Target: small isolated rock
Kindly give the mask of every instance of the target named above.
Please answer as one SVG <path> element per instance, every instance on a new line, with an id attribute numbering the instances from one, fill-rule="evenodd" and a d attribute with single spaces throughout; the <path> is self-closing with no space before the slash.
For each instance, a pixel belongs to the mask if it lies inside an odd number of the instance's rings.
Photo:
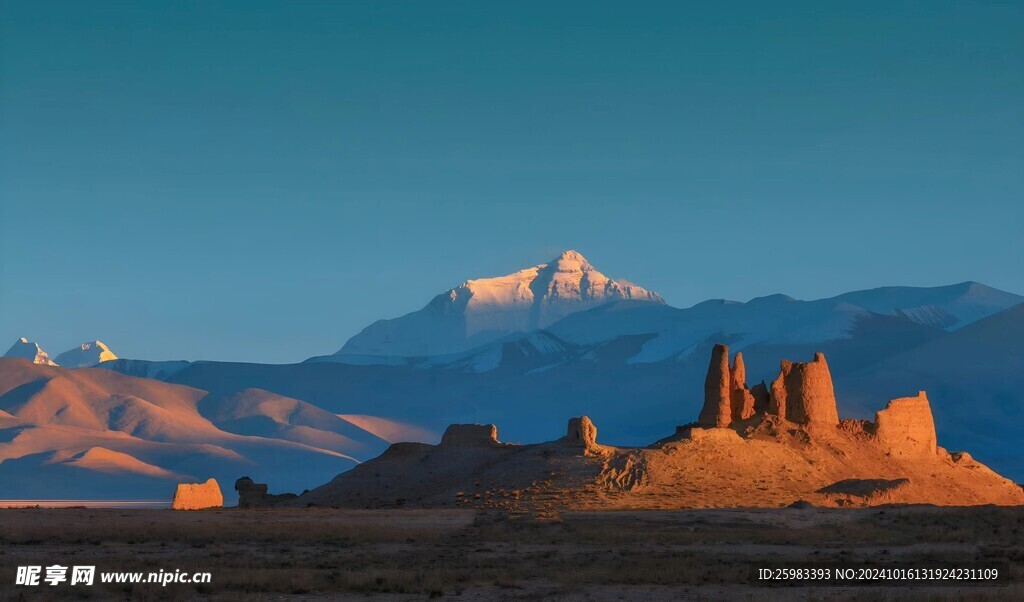
<path id="1" fill-rule="evenodd" d="M 195 510 L 223 506 L 223 497 L 218 483 L 214 478 L 210 478 L 205 483 L 183 484 L 178 484 L 172 503 L 172 510 Z"/>
<path id="2" fill-rule="evenodd" d="M 268 484 L 256 484 L 250 477 L 243 477 L 235 481 L 235 489 L 239 495 L 238 507 L 258 507 L 266 504 L 268 495 Z"/>
<path id="3" fill-rule="evenodd" d="M 974 462 L 973 457 L 969 453 L 965 451 L 950 453 L 951 460 L 955 463 L 960 464 L 968 464 Z"/>
<path id="4" fill-rule="evenodd" d="M 798 509 L 807 509 L 816 507 L 811 502 L 804 500 L 798 500 L 788 505 L 787 508 Z"/>
<path id="5" fill-rule="evenodd" d="M 256 483 L 249 477 L 242 477 L 235 482 L 235 489 L 238 493 L 239 498 L 238 507 L 243 508 L 251 508 L 268 506 L 272 506 L 278 503 L 289 501 L 299 496 L 293 493 L 269 494 L 267 484 Z M 302 493 L 304 494 L 308 493 L 308 489 Z"/>

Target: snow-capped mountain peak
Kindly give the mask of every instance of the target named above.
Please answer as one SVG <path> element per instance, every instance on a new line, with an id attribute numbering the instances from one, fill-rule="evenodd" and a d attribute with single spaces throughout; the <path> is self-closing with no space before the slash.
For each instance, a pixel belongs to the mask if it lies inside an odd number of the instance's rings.
<path id="1" fill-rule="evenodd" d="M 571 314 L 616 301 L 644 301 L 663 304 L 665 300 L 658 294 L 624 280 L 614 280 L 601 273 L 580 253 L 569 249 L 550 261 L 503 276 L 467 280 L 463 284 L 436 297 L 421 310 L 396 319 L 378 321 L 348 341 L 339 354 L 418 356 L 435 355 L 463 351 L 517 332 L 527 332 L 545 327 Z"/>
<path id="2" fill-rule="evenodd" d="M 57 356 L 57 363 L 63 367 L 70 368 L 92 367 L 106 361 L 111 361 L 119 358 L 111 351 L 107 345 L 98 340 L 94 340 L 82 344 Z"/>
<path id="3" fill-rule="evenodd" d="M 36 343 L 23 337 L 18 339 L 6 353 L 3 357 L 28 359 L 36 364 L 49 365 L 57 365 L 41 347 Z"/>
<path id="4" fill-rule="evenodd" d="M 555 305 L 566 305 L 562 310 L 540 310 L 531 316 L 532 323 L 522 330 L 542 328 L 579 309 L 571 304 L 597 305 L 612 300 L 639 300 L 665 303 L 660 295 L 624 281 L 615 281 L 601 273 L 576 251 L 567 250 L 551 261 L 506 276 L 469 280 L 453 291 L 457 299 L 468 293 L 468 306 L 481 308 L 488 307 L 495 308 L 534 305 L 546 306 Z M 543 314 L 561 314 L 556 316 Z"/>

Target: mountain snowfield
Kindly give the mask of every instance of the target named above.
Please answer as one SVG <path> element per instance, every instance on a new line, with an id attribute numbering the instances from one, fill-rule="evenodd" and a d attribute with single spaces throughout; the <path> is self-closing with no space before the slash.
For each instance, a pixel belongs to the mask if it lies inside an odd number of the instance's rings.
<path id="1" fill-rule="evenodd" d="M 890 331 L 897 328 L 925 335 L 939 330 L 950 332 L 1024 301 L 1024 297 L 1008 293 L 974 282 L 966 282 L 956 285 L 926 288 L 908 287 L 888 287 L 848 293 L 817 301 L 800 301 L 784 295 L 774 295 L 741 302 L 722 300 L 707 301 L 686 309 L 668 307 L 644 307 L 625 304 L 608 305 L 594 311 L 568 317 L 548 329 L 562 339 L 579 344 L 593 344 L 627 335 L 647 334 L 652 336 L 629 361 L 637 363 L 657 362 L 687 353 L 698 343 L 712 336 L 728 340 L 732 349 L 741 350 L 753 346 L 793 346 L 851 339 L 868 323 L 888 322 Z"/>
<path id="2" fill-rule="evenodd" d="M 568 315 L 596 307 L 612 301 L 628 300 L 664 304 L 661 296 L 629 282 L 612 280 L 597 270 L 579 253 L 569 249 L 551 261 L 506 276 L 469 280 L 457 287 L 437 296 L 421 310 L 393 319 L 377 321 L 349 340 L 336 355 L 373 356 L 430 356 L 461 352 L 514 333 L 544 328 Z"/>
<path id="3" fill-rule="evenodd" d="M 841 355 L 840 363 L 859 368 L 895 351 L 903 350 L 1023 302 L 1024 298 L 973 282 L 937 287 L 886 287 L 848 293 L 827 299 L 804 301 L 780 294 L 757 298 L 748 301 L 710 300 L 688 308 L 674 308 L 662 302 L 644 303 L 611 299 L 588 310 L 574 312 L 540 330 L 496 336 L 492 331 L 489 342 L 462 351 L 422 356 L 355 354 L 345 353 L 309 358 L 308 362 L 336 362 L 354 365 L 387 365 L 423 369 L 442 367 L 481 373 L 513 364 L 522 365 L 524 356 L 532 357 L 531 370 L 542 370 L 567 361 L 595 361 L 600 354 L 629 347 L 633 350 L 622 359 L 627 365 L 685 360 L 694 354 L 701 358 L 707 340 L 727 341 L 733 349 L 770 360 L 754 376 L 756 380 L 773 378 L 777 365 L 770 355 L 787 348 L 799 352 L 827 348 Z M 402 330 L 405 317 L 388 323 L 393 340 L 416 339 L 426 332 L 410 320 L 410 331 Z"/>
<path id="4" fill-rule="evenodd" d="M 94 340 L 89 342 L 84 343 L 78 347 L 67 351 L 58 355 L 55 361 L 57 365 L 68 368 L 91 367 L 106 361 L 112 361 L 118 358 L 105 344 L 98 340 Z"/>
<path id="5" fill-rule="evenodd" d="M 27 359 L 36 364 L 74 368 L 93 367 L 103 362 L 116 360 L 119 358 L 105 344 L 98 340 L 90 341 L 60 354 L 53 361 L 49 356 L 38 344 L 23 337 L 17 340 L 3 357 Z"/>
<path id="6" fill-rule="evenodd" d="M 35 364 L 48 365 L 56 365 L 46 352 L 35 342 L 22 337 L 16 341 L 3 357 L 8 358 L 16 358 L 27 359 Z"/>

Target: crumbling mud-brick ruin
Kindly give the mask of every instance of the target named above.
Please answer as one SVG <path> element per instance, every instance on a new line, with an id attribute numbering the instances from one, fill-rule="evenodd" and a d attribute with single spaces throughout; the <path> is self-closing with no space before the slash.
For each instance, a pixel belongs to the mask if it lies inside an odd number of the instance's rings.
<path id="1" fill-rule="evenodd" d="M 300 496 L 267 496 L 265 486 L 239 480 L 240 505 L 328 506 L 369 508 L 388 507 L 475 507 L 517 510 L 726 507 L 781 507 L 796 503 L 826 506 L 866 506 L 891 503 L 926 503 L 938 505 L 1024 504 L 1024 490 L 962 452 L 950 453 L 938 445 L 930 403 L 925 393 L 892 400 L 870 420 L 841 419 L 826 356 L 818 352 L 810 362 L 782 361 L 777 379 L 748 388 L 743 357 L 738 352 L 730 364 L 729 347 L 714 345 L 697 422 L 676 427 L 674 433 L 646 447 L 618 447 L 598 443 L 596 426 L 586 415 L 569 419 L 564 437 L 547 443 L 520 445 L 500 442 L 496 425 L 458 424 L 448 427 L 439 444 L 395 443 L 379 456 Z"/>

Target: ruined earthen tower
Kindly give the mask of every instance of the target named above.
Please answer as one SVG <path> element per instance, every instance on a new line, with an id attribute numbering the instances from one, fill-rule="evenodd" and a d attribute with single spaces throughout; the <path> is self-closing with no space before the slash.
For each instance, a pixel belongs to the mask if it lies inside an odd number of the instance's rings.
<path id="1" fill-rule="evenodd" d="M 728 356 L 728 347 L 717 343 L 712 350 L 711 360 L 705 382 L 704 404 L 699 416 L 698 421 L 701 425 L 719 427 L 730 426 L 732 415 L 732 405 L 730 391 L 731 380 Z"/>
<path id="2" fill-rule="evenodd" d="M 782 361 L 780 376 L 771 384 L 769 408 L 768 413 L 775 414 L 797 424 L 838 426 L 839 422 L 838 414 L 831 376 L 824 354 L 817 352 L 813 361 L 809 363 Z"/>

